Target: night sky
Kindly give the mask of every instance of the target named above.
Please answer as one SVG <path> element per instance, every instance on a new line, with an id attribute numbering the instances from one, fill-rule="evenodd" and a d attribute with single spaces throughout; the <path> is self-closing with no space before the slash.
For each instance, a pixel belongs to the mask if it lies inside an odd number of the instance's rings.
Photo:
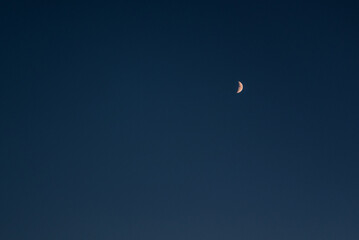
<path id="1" fill-rule="evenodd" d="M 40 240 L 123 240 L 353 240 L 359 238 L 359 2 L 333 1 L 180 1 L 120 1 L 106 2 L 78 1 L 53 3 L 42 1 L 2 3 L 0 7 L 1 47 L 0 100 L 0 239 L 9 240 L 35 239 Z M 236 95 L 238 81 L 244 84 L 244 91 Z"/>

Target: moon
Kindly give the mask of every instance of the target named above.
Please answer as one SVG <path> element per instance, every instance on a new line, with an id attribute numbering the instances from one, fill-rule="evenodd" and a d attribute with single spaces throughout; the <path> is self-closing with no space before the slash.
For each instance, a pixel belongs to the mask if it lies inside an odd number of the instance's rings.
<path id="1" fill-rule="evenodd" d="M 243 89 L 243 85 L 239 80 L 238 82 L 239 86 L 238 87 L 237 93 L 240 93 Z"/>

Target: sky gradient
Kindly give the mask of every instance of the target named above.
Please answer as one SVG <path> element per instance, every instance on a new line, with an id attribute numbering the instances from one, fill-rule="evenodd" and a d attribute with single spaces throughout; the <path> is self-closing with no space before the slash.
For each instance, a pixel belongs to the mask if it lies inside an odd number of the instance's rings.
<path id="1" fill-rule="evenodd" d="M 160 1 L 119 1 L 115 3 L 84 1 L 52 3 L 24 3 L 18 1 L 1 6 L 1 42 L 0 105 L 1 109 L 0 128 L 0 239 L 13 240 L 28 239 L 49 240 L 65 239 L 194 240 L 304 240 L 346 240 L 359 239 L 359 107 L 359 4 L 354 2 L 314 1 L 307 2 L 277 1 Z M 244 91 L 236 95 L 237 80 L 244 84 Z"/>

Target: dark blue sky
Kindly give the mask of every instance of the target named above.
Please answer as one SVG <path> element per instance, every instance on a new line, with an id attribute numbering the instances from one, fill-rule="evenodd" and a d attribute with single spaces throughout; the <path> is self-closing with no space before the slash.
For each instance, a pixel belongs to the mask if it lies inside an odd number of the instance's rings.
<path id="1" fill-rule="evenodd" d="M 312 1 L 307 3 L 290 1 L 205 1 L 119 2 L 24 3 L 16 2 L 1 5 L 1 50 L 0 101 L 1 107 L 0 130 L 0 238 L 8 240 L 33 239 L 96 239 L 213 240 L 246 240 L 359 239 L 359 107 L 359 4 L 354 2 Z M 235 94 L 238 80 L 244 83 L 244 92 Z"/>

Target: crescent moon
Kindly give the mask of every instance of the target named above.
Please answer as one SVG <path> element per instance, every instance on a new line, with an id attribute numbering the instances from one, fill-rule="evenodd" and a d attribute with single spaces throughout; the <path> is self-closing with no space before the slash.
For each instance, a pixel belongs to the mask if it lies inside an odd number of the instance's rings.
<path id="1" fill-rule="evenodd" d="M 239 86 L 238 87 L 237 93 L 240 93 L 243 89 L 243 85 L 239 80 L 238 82 Z"/>

